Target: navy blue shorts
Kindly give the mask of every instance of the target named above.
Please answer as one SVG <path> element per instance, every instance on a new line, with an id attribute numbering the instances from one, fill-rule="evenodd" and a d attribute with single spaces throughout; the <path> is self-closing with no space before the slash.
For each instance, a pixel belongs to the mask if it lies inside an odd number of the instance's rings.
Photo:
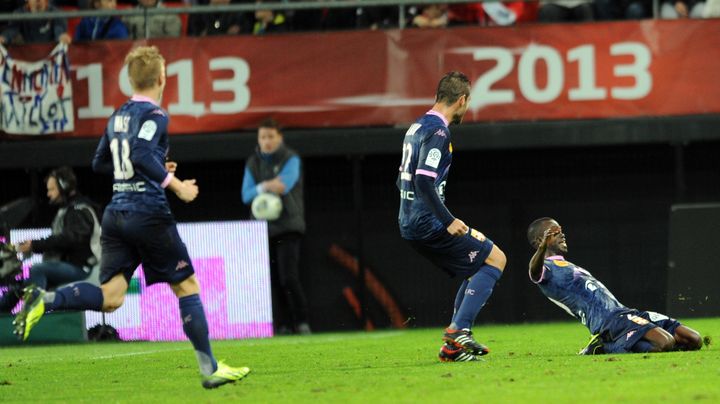
<path id="1" fill-rule="evenodd" d="M 184 242 L 181 239 L 177 230 L 176 223 L 170 214 L 155 214 L 127 211 L 106 210 L 103 216 L 101 241 L 102 251 L 100 278 L 101 283 L 106 283 L 117 274 L 122 273 L 128 283 L 139 263 L 143 265 L 145 280 L 147 285 L 160 282 L 175 284 L 180 283 L 195 273 Z"/>
<path id="2" fill-rule="evenodd" d="M 631 352 L 631 348 L 650 330 L 657 327 L 661 328 L 673 335 L 681 323 L 674 319 L 659 313 L 648 311 L 641 311 L 634 309 L 629 309 L 618 312 L 614 315 L 606 323 L 601 331 L 601 336 L 607 353 L 622 353 Z"/>
<path id="3" fill-rule="evenodd" d="M 494 245 L 492 241 L 476 230 L 472 229 L 465 235 L 460 237 L 454 236 L 445 231 L 440 232 L 436 237 L 422 240 L 408 240 L 412 247 L 422 255 L 452 276 L 460 276 L 466 278 L 473 276 L 484 264 Z"/>

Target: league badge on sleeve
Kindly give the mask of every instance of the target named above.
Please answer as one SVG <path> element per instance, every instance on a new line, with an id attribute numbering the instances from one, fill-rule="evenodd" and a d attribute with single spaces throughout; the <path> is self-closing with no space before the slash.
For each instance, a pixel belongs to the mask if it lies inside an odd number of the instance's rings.
<path id="1" fill-rule="evenodd" d="M 157 130 L 157 124 L 152 120 L 146 120 L 143 124 L 139 132 L 138 137 L 146 140 L 151 141 L 155 134 Z"/>
<path id="2" fill-rule="evenodd" d="M 435 148 L 432 148 L 428 153 L 427 157 L 425 161 L 425 165 L 430 166 L 428 167 L 438 168 L 440 161 L 441 157 L 441 153 L 439 149 Z"/>

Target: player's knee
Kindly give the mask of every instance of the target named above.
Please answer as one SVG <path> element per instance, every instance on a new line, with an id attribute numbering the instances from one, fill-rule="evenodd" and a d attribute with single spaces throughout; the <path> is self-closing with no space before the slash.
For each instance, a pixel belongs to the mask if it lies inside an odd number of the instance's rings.
<path id="1" fill-rule="evenodd" d="M 689 330 L 683 336 L 682 340 L 684 348 L 688 350 L 698 350 L 702 348 L 703 342 L 702 338 L 700 334 L 693 330 Z"/>
<path id="2" fill-rule="evenodd" d="M 669 335 L 662 335 L 664 336 L 653 341 L 653 345 L 658 352 L 665 352 L 673 350 L 676 342 L 674 338 L 668 334 Z"/>
<path id="3" fill-rule="evenodd" d="M 702 348 L 703 342 L 703 341 L 700 335 L 696 335 L 698 336 L 692 338 L 686 345 L 687 349 L 690 350 L 698 350 Z"/>
<path id="4" fill-rule="evenodd" d="M 170 285 L 172 290 L 178 298 L 191 295 L 200 293 L 200 286 L 195 275 L 191 275 L 191 276 L 187 278 L 179 283 Z"/>

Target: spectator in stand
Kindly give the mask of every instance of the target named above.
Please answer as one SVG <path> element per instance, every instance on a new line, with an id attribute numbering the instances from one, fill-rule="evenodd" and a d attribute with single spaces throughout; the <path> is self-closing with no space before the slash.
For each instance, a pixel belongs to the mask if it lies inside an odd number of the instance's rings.
<path id="1" fill-rule="evenodd" d="M 286 19 L 283 13 L 277 10 L 265 9 L 260 9 L 255 11 L 255 20 L 252 31 L 253 35 L 260 35 L 284 32 L 287 30 Z M 265 2 L 258 1 L 258 4 L 263 3 L 278 3 L 275 1 L 263 1 Z"/>
<path id="2" fill-rule="evenodd" d="M 250 27 L 243 13 L 220 12 L 216 13 L 190 14 L 188 24 L 188 35 L 193 36 L 235 35 L 245 32 L 250 32 Z M 224 6 L 230 4 L 232 0 L 209 0 L 208 6 Z"/>
<path id="3" fill-rule="evenodd" d="M 538 4 L 536 0 L 529 0 L 527 1 L 470 3 L 449 5 L 448 17 L 450 26 L 465 25 L 495 25 L 506 26 L 528 22 L 533 22 L 537 20 Z"/>
<path id="4" fill-rule="evenodd" d="M 660 13 L 660 17 L 664 19 L 695 18 L 703 18 L 705 4 L 703 1 L 693 0 L 672 0 L 670 1 L 665 1 L 661 4 Z"/>
<path id="5" fill-rule="evenodd" d="M 182 23 L 179 14 L 156 14 L 147 16 L 147 24 L 145 16 L 141 15 L 125 17 L 124 21 L 129 31 L 130 38 L 135 39 L 160 38 L 169 37 L 178 37 L 181 35 Z M 164 8 L 160 0 L 138 0 L 138 9 L 145 9 Z"/>
<path id="6" fill-rule="evenodd" d="M 127 39 L 129 36 L 128 30 L 124 23 L 117 16 L 99 16 L 95 17 L 84 17 L 80 22 L 75 32 L 74 41 L 88 41 L 114 39 Z M 97 10 L 114 10 L 118 7 L 116 0 L 92 0 L 93 8 Z"/>
<path id="7" fill-rule="evenodd" d="M 423 7 L 420 12 L 412 18 L 412 26 L 420 28 L 442 28 L 448 26 L 448 15 L 447 6 L 443 4 L 430 4 Z"/>
<path id="8" fill-rule="evenodd" d="M 541 3 L 538 13 L 538 20 L 541 22 L 582 22 L 594 20 L 594 13 L 593 6 L 590 0 L 549 0 Z"/>
<path id="9" fill-rule="evenodd" d="M 57 18 L 50 19 L 15 21 L 11 21 L 0 35 L 0 44 L 23 44 L 38 43 L 61 42 L 67 44 L 71 43 L 72 39 L 67 32 L 67 24 L 66 20 Z M 58 10 L 54 6 L 49 4 L 49 0 L 26 0 L 24 5 L 13 12 L 16 13 L 54 12 Z"/>

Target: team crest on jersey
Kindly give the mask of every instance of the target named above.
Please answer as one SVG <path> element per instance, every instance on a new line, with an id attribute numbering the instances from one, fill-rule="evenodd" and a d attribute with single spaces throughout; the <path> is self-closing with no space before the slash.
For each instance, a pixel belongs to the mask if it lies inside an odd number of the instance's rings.
<path id="1" fill-rule="evenodd" d="M 561 260 L 553 260 L 554 265 L 555 265 L 559 267 L 565 267 L 569 266 L 569 263 L 567 261 Z"/>
<path id="2" fill-rule="evenodd" d="M 428 153 L 427 157 L 425 161 L 425 165 L 435 168 L 438 168 L 441 157 L 441 153 L 439 149 L 436 148 L 432 148 Z"/>

